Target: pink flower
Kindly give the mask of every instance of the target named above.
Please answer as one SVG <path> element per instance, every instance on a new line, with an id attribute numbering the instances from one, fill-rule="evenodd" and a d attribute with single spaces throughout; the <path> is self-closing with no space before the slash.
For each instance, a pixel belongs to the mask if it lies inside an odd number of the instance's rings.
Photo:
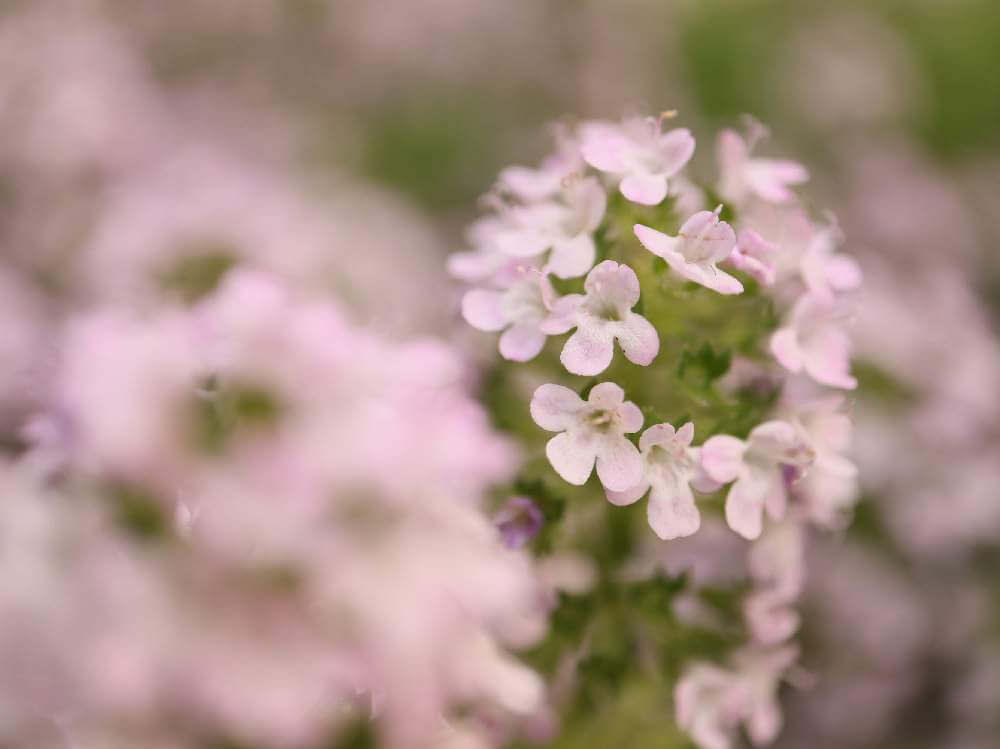
<path id="1" fill-rule="evenodd" d="M 736 237 L 731 225 L 719 219 L 720 206 L 714 211 L 703 211 L 693 214 L 682 226 L 676 238 L 641 224 L 634 225 L 635 234 L 646 249 L 665 260 L 677 273 L 690 280 L 723 294 L 738 294 L 743 292 L 743 286 L 737 279 L 717 268 L 717 263 L 729 258 L 736 244 Z"/>
<path id="2" fill-rule="evenodd" d="M 791 200 L 795 196 L 787 187 L 807 182 L 809 172 L 799 163 L 794 161 L 751 157 L 752 148 L 763 133 L 751 133 L 750 144 L 734 131 L 725 130 L 720 133 L 717 146 L 717 155 L 721 171 L 719 193 L 727 200 L 740 205 L 750 193 L 768 202 L 779 203 Z"/>
<path id="3" fill-rule="evenodd" d="M 775 650 L 745 649 L 734 654 L 731 666 L 727 668 L 700 662 L 687 669 L 674 689 L 677 724 L 689 734 L 699 749 L 731 749 L 739 725 L 744 724 L 752 744 L 756 746 L 766 745 L 776 738 L 782 723 L 781 708 L 776 696 L 781 676 L 798 658 L 798 648 L 785 647 Z"/>
<path id="4" fill-rule="evenodd" d="M 787 502 L 787 496 L 782 466 L 804 467 L 814 461 L 814 452 L 794 426 L 786 422 L 774 420 L 754 427 L 746 441 L 727 435 L 718 435 L 706 441 L 701 450 L 702 466 L 709 477 L 721 483 L 734 482 L 728 494 L 725 510 L 727 522 L 734 531 L 748 539 L 754 539 L 760 536 L 762 529 L 762 517 L 765 507 L 772 518 L 779 519 L 783 516 Z"/>
<path id="5" fill-rule="evenodd" d="M 804 372 L 820 384 L 843 389 L 855 389 L 857 381 L 850 373 L 850 339 L 845 327 L 845 314 L 839 305 L 825 303 L 814 295 L 807 293 L 800 298 L 793 307 L 788 322 L 772 335 L 770 343 L 771 352 L 783 367 L 794 373 Z"/>
<path id="6" fill-rule="evenodd" d="M 606 489 L 620 492 L 636 485 L 643 477 L 643 462 L 638 450 L 624 435 L 640 430 L 643 420 L 642 412 L 634 403 L 624 400 L 624 392 L 617 384 L 606 382 L 597 385 L 592 389 L 586 402 L 570 389 L 556 384 L 541 385 L 535 392 L 530 405 L 531 418 L 543 429 L 560 433 L 546 444 L 546 454 L 553 468 L 566 481 L 575 485 L 584 485 L 596 465 L 597 475 Z"/>
<path id="7" fill-rule="evenodd" d="M 851 256 L 835 251 L 842 237 L 837 226 L 832 220 L 829 225 L 818 228 L 808 242 L 799 263 L 801 276 L 811 294 L 824 303 L 830 304 L 834 301 L 836 293 L 851 291 L 859 287 L 862 280 L 862 272 L 856 260 Z"/>
<path id="8" fill-rule="evenodd" d="M 776 265 L 775 258 L 780 249 L 777 245 L 765 239 L 753 229 L 744 229 L 739 232 L 736 244 L 731 254 L 726 260 L 734 267 L 750 275 L 763 285 L 768 286 L 773 285 L 776 279 Z"/>
<path id="9" fill-rule="evenodd" d="M 560 359 L 569 372 L 580 375 L 595 375 L 605 370 L 612 362 L 615 339 L 628 360 L 643 366 L 648 366 L 659 352 L 659 339 L 655 328 L 642 316 L 630 310 L 639 301 L 640 289 L 637 276 L 630 267 L 607 259 L 592 269 L 585 280 L 585 295 L 573 294 L 562 297 L 553 304 L 551 316 L 541 325 L 541 329 L 550 335 L 564 333 L 576 326 L 576 331 L 565 344 Z"/>
<path id="10" fill-rule="evenodd" d="M 617 505 L 631 504 L 649 492 L 648 519 L 649 525 L 660 538 L 665 540 L 693 535 L 700 526 L 700 515 L 695 504 L 692 487 L 704 492 L 713 492 L 720 486 L 708 477 L 700 467 L 699 449 L 690 446 L 694 433 L 693 423 L 689 422 L 677 430 L 667 422 L 647 428 L 640 438 L 639 445 L 643 461 L 643 477 L 638 484 L 625 492 L 605 491 L 609 501 Z"/>
<path id="11" fill-rule="evenodd" d="M 534 269 L 521 269 L 520 278 L 508 288 L 503 290 L 479 288 L 468 291 L 462 299 L 462 315 L 471 326 L 484 331 L 504 331 L 499 340 L 499 351 L 504 358 L 515 361 L 528 361 L 537 356 L 544 346 L 546 335 L 542 328 L 542 322 L 550 315 L 544 300 L 543 285 L 549 282 Z"/>
<path id="12" fill-rule="evenodd" d="M 668 190 L 668 179 L 679 172 L 692 157 L 695 146 L 695 140 L 687 129 L 676 129 L 661 133 L 662 119 L 646 118 L 630 118 L 619 124 L 600 122 L 585 123 L 580 129 L 581 151 L 586 162 L 598 170 L 620 176 L 620 191 L 628 200 L 647 205 L 657 205 L 666 197 Z"/>

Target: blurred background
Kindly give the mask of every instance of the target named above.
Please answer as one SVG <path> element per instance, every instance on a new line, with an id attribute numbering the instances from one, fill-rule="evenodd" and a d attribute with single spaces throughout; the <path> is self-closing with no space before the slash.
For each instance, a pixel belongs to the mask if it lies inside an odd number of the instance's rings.
<path id="1" fill-rule="evenodd" d="M 14 454 L 46 367 L 44 338 L 67 311 L 101 298 L 144 300 L 152 288 L 180 284 L 186 293 L 237 258 L 337 290 L 362 318 L 392 334 L 465 335 L 443 258 L 463 246 L 462 230 L 501 167 L 534 163 L 550 149 L 547 123 L 678 109 L 681 123 L 703 137 L 696 160 L 711 161 L 711 134 L 751 113 L 772 128 L 771 150 L 809 165 L 816 208 L 831 208 L 865 270 L 866 284 L 858 320 L 857 447 L 865 495 L 847 535 L 813 545 L 802 660 L 817 678 L 807 689 L 789 690 L 782 747 L 1000 748 L 1000 255 L 1000 14 L 993 0 L 374 0 L 0 0 L 0 406 L 0 440 Z M 602 746 L 629 746 L 613 727 L 604 729 Z M 189 262 L 158 266 L 167 255 Z"/>

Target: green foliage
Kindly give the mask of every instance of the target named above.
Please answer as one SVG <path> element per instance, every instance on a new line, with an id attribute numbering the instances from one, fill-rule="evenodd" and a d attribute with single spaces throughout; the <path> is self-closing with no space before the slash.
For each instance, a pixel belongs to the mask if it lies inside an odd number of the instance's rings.
<path id="1" fill-rule="evenodd" d="M 268 428 L 273 426 L 281 416 L 283 407 L 271 390 L 249 383 L 220 383 L 214 378 L 209 378 L 201 389 L 192 400 L 188 411 L 190 431 L 193 444 L 199 450 L 212 456 L 223 453 L 239 430 Z"/>
<path id="2" fill-rule="evenodd" d="M 143 542 L 149 542 L 161 540 L 167 537 L 171 531 L 170 521 L 161 501 L 153 494 L 139 485 L 123 481 L 112 483 L 105 487 L 105 494 L 110 502 L 113 518 L 117 524 L 135 538 Z"/>
<path id="3" fill-rule="evenodd" d="M 176 263 L 159 274 L 160 285 L 166 290 L 176 294 L 188 303 L 192 303 L 206 296 L 215 290 L 222 278 L 237 262 L 236 256 L 232 249 L 224 244 L 212 242 L 203 242 L 191 246 L 179 253 L 180 258 Z"/>

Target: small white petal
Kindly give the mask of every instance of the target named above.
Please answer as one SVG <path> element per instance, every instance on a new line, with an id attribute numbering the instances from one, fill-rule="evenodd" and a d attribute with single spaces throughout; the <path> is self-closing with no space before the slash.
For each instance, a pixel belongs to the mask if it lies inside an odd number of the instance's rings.
<path id="1" fill-rule="evenodd" d="M 693 535 L 700 528 L 700 514 L 696 506 L 690 486 L 684 480 L 671 484 L 664 482 L 656 482 L 652 484 L 647 513 L 649 525 L 659 538 L 666 540 Z"/>
<path id="2" fill-rule="evenodd" d="M 659 339 L 656 330 L 650 322 L 643 316 L 629 312 L 624 319 L 616 328 L 615 334 L 624 354 L 629 361 L 642 366 L 648 366 L 656 356 L 659 350 Z"/>
<path id="3" fill-rule="evenodd" d="M 716 481 L 727 483 L 736 479 L 744 471 L 743 457 L 746 450 L 746 445 L 743 441 L 728 435 L 717 435 L 706 441 L 700 451 L 701 463 L 708 476 Z"/>
<path id="4" fill-rule="evenodd" d="M 546 454 L 555 472 L 570 484 L 583 485 L 589 477 L 594 467 L 598 444 L 591 434 L 587 433 L 574 434 L 563 432 L 550 440 L 546 446 Z M 626 488 L 631 484 L 627 484 L 620 489 Z"/>
<path id="5" fill-rule="evenodd" d="M 794 329 L 790 327 L 783 327 L 774 332 L 770 340 L 770 350 L 780 365 L 793 373 L 801 371 L 803 365 L 802 356 Z"/>
<path id="6" fill-rule="evenodd" d="M 513 361 L 523 362 L 531 360 L 538 355 L 544 346 L 546 335 L 540 331 L 537 325 L 531 324 L 515 324 L 509 328 L 500 336 L 499 345 L 499 352 L 503 358 Z"/>
<path id="7" fill-rule="evenodd" d="M 624 403 L 619 407 L 618 412 L 624 433 L 633 433 L 638 431 L 642 426 L 644 418 L 640 408 L 634 403 L 630 401 Z"/>
<path id="8" fill-rule="evenodd" d="M 548 431 L 562 431 L 577 423 L 578 415 L 585 405 L 582 399 L 572 390 L 564 386 L 553 384 L 543 384 L 535 390 L 530 405 L 530 414 L 537 425 Z"/>
<path id="9" fill-rule="evenodd" d="M 663 174 L 652 174 L 632 173 L 624 177 L 620 183 L 620 192 L 630 201 L 644 205 L 658 205 L 666 197 L 668 190 L 668 180 Z"/>
<path id="10" fill-rule="evenodd" d="M 568 372 L 579 375 L 592 376 L 604 371 L 610 364 L 613 358 L 613 337 L 608 328 L 586 325 L 578 327 L 577 331 L 568 339 L 560 355 L 560 359 Z"/>
<path id="11" fill-rule="evenodd" d="M 572 238 L 556 242 L 552 248 L 546 269 L 559 278 L 567 279 L 582 276 L 592 269 L 596 255 L 596 250 L 593 238 L 590 234 L 581 234 Z"/>
<path id="12" fill-rule="evenodd" d="M 643 469 L 643 461 L 637 448 L 627 439 L 623 437 L 609 437 L 598 445 L 596 457 L 596 467 L 598 475 L 605 488 L 614 491 L 624 491 L 634 486 L 642 479 Z"/>
<path id="13" fill-rule="evenodd" d="M 463 297 L 461 305 L 463 317 L 470 326 L 485 331 L 498 331 L 505 327 L 509 322 L 503 310 L 502 302 L 504 296 L 503 292 L 484 289 L 474 289 L 467 292 Z"/>
<path id="14" fill-rule="evenodd" d="M 618 506 L 624 506 L 632 504 L 638 500 L 649 490 L 650 486 L 649 481 L 643 480 L 631 488 L 624 491 L 618 492 L 605 489 L 605 493 L 609 502 Z"/>
<path id="15" fill-rule="evenodd" d="M 725 514 L 728 525 L 734 531 L 745 538 L 752 540 L 760 536 L 762 529 L 762 518 L 766 497 L 771 488 L 771 478 L 767 471 L 756 470 L 751 468 L 732 485 L 725 504 Z"/>
<path id="16" fill-rule="evenodd" d="M 624 391 L 620 386 L 613 382 L 603 382 L 594 386 L 590 391 L 588 401 L 591 405 L 601 408 L 608 409 L 616 409 L 624 403 L 625 395 Z"/>

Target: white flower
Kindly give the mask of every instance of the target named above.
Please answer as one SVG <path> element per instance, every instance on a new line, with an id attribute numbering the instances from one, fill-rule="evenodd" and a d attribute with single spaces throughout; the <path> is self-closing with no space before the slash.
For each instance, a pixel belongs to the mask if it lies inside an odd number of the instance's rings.
<path id="1" fill-rule="evenodd" d="M 734 654 L 731 667 L 725 668 L 705 663 L 696 663 L 681 676 L 675 688 L 675 708 L 677 724 L 689 734 L 699 749 L 732 749 L 738 726 L 743 723 L 754 746 L 766 745 L 777 737 L 782 723 L 781 709 L 776 695 L 782 674 L 794 663 L 798 656 L 798 648 L 786 647 L 775 650 L 743 650 Z"/>
<path id="2" fill-rule="evenodd" d="M 686 278 L 723 294 L 738 294 L 743 292 L 743 286 L 737 279 L 717 268 L 717 263 L 729 258 L 736 244 L 736 237 L 731 225 L 719 219 L 721 205 L 713 211 L 701 211 L 689 217 L 681 227 L 677 237 L 673 237 L 641 224 L 634 225 L 634 232 L 644 247 L 667 262 L 675 271 Z"/>
<path id="3" fill-rule="evenodd" d="M 467 291 L 462 300 L 462 315 L 471 326 L 484 331 L 504 331 L 499 340 L 499 351 L 504 358 L 515 361 L 527 361 L 533 359 L 543 348 L 546 337 L 540 326 L 549 314 L 545 301 L 547 279 L 535 269 L 521 268 L 518 279 L 507 289 L 494 289 L 478 288 Z"/>
<path id="4" fill-rule="evenodd" d="M 553 304 L 550 317 L 542 324 L 542 330 L 551 335 L 564 333 L 576 326 L 576 331 L 567 341 L 559 358 L 570 373 L 581 375 L 595 375 L 605 370 L 612 362 L 615 339 L 619 343 L 628 361 L 644 366 L 648 366 L 659 352 L 659 339 L 655 328 L 642 316 L 630 310 L 639 301 L 640 289 L 637 276 L 630 267 L 607 259 L 592 269 L 585 280 L 585 295 L 573 294 L 562 297 Z"/>
<path id="5" fill-rule="evenodd" d="M 812 449 L 803 439 L 799 431 L 787 422 L 774 420 L 764 423 L 754 428 L 746 441 L 727 435 L 718 435 L 706 441 L 701 450 L 702 465 L 709 477 L 722 483 L 734 482 L 728 494 L 725 510 L 727 522 L 733 530 L 748 539 L 754 539 L 760 536 L 762 528 L 762 515 L 765 507 L 772 518 L 779 519 L 783 516 L 787 502 L 787 494 L 782 467 L 800 468 L 810 464 L 815 457 Z"/>
<path id="6" fill-rule="evenodd" d="M 770 348 L 777 361 L 785 368 L 794 373 L 803 371 L 818 383 L 836 388 L 853 389 L 857 386 L 857 381 L 850 373 L 850 338 L 845 328 L 846 314 L 841 306 L 827 303 L 810 293 L 806 293 L 794 304 L 788 322 L 773 334 L 770 341 Z"/>
<path id="7" fill-rule="evenodd" d="M 607 382 L 596 385 L 585 402 L 569 388 L 553 384 L 542 385 L 535 392 L 529 407 L 533 420 L 545 430 L 561 432 L 546 444 L 546 454 L 552 466 L 561 477 L 571 484 L 584 485 L 596 464 L 597 475 L 604 487 L 612 491 L 623 491 L 637 484 L 642 479 L 643 463 L 638 450 L 624 435 L 640 430 L 643 420 L 642 412 L 634 403 L 624 400 L 624 391 L 614 383 Z"/>
<path id="8" fill-rule="evenodd" d="M 804 166 L 796 161 L 750 157 L 756 141 L 764 134 L 759 124 L 751 134 L 750 142 L 745 141 L 739 134 L 731 130 L 723 130 L 718 139 L 717 153 L 721 171 L 719 193 L 726 200 L 740 205 L 750 193 L 768 202 L 779 203 L 791 200 L 795 196 L 787 187 L 808 181 L 808 173 Z"/>
<path id="9" fill-rule="evenodd" d="M 712 480 L 700 469 L 699 449 L 690 446 L 694 433 L 693 423 L 689 422 L 676 431 L 669 423 L 657 424 L 647 429 L 640 437 L 639 445 L 643 461 L 644 474 L 642 480 L 635 486 L 625 492 L 605 491 L 609 501 L 617 505 L 626 505 L 635 502 L 649 491 L 648 517 L 649 525 L 660 538 L 666 540 L 692 535 L 700 528 L 700 515 L 694 501 L 692 486 L 702 492 L 715 491 L 720 485 Z"/>
<path id="10" fill-rule="evenodd" d="M 769 286 L 775 283 L 777 273 L 776 266 L 776 257 L 779 251 L 778 246 L 762 237 L 759 233 L 752 229 L 743 229 L 738 233 L 736 245 L 727 260 L 732 266 L 750 275 L 763 285 Z"/>
<path id="11" fill-rule="evenodd" d="M 585 123 L 580 129 L 581 151 L 585 161 L 595 168 L 621 177 L 620 191 L 628 199 L 636 203 L 655 205 L 663 201 L 668 191 L 668 179 L 679 172 L 689 161 L 694 151 L 695 141 L 688 129 L 676 129 L 661 133 L 662 118 L 630 118 L 619 124 L 600 122 Z"/>

